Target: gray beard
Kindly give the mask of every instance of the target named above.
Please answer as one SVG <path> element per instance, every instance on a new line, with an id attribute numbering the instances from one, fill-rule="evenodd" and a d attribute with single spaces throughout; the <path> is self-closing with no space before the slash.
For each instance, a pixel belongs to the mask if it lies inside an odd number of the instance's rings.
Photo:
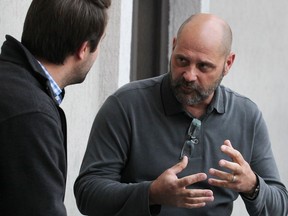
<path id="1" fill-rule="evenodd" d="M 171 70 L 170 72 L 171 86 L 174 95 L 180 104 L 185 105 L 195 105 L 200 103 L 206 100 L 217 88 L 220 84 L 224 76 L 223 72 L 220 77 L 206 89 L 204 89 L 194 82 L 186 82 L 183 78 L 176 80 L 172 80 Z M 189 92 L 185 92 L 181 89 L 181 85 L 189 88 Z"/>

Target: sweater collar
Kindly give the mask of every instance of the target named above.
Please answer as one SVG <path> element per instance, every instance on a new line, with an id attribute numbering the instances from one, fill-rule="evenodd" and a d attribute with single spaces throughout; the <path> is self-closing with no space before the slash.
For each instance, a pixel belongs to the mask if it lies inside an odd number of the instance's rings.
<path id="1" fill-rule="evenodd" d="M 30 68 L 29 70 L 33 71 L 35 77 L 36 76 L 37 76 L 37 80 L 41 83 L 41 85 L 45 86 L 48 91 L 48 94 L 52 97 L 56 104 L 58 104 L 57 100 L 54 97 L 53 91 L 51 87 L 50 82 L 45 73 L 43 69 L 35 57 L 31 54 L 29 50 L 25 47 L 17 40 L 11 36 L 10 35 L 6 35 L 6 40 L 3 44 L 1 52 L 0 59 L 7 61 L 13 62 L 16 64 L 24 66 L 22 67 Z M 62 94 L 61 92 L 62 100 L 65 94 L 65 90 L 63 89 L 62 88 Z"/>

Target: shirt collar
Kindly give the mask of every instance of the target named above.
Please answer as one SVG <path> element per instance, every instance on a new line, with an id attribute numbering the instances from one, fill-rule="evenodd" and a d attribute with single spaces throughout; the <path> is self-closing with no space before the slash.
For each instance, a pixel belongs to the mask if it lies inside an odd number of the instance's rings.
<path id="1" fill-rule="evenodd" d="M 54 97 L 58 103 L 58 105 L 60 105 L 62 101 L 63 97 L 63 91 L 61 89 L 50 74 L 44 66 L 38 61 L 40 65 L 45 73 L 52 89 L 54 96 Z"/>
<path id="2" fill-rule="evenodd" d="M 182 106 L 178 101 L 174 95 L 173 90 L 172 92 L 170 81 L 170 76 L 168 72 L 164 77 L 162 82 L 161 89 L 161 93 L 163 105 L 166 114 L 168 115 L 172 115 L 180 113 L 185 112 L 182 107 Z M 215 90 L 215 93 L 211 103 L 208 107 L 207 109 L 207 113 L 211 113 L 215 109 L 219 114 L 223 114 L 225 111 L 224 100 L 224 96 L 220 86 Z"/>
<path id="3" fill-rule="evenodd" d="M 211 103 L 208 107 L 207 109 L 207 113 L 211 113 L 214 109 L 220 114 L 226 113 L 225 112 L 225 104 L 224 95 L 222 90 L 223 88 L 222 86 L 218 86 L 216 90 L 215 91 L 214 96 Z"/>

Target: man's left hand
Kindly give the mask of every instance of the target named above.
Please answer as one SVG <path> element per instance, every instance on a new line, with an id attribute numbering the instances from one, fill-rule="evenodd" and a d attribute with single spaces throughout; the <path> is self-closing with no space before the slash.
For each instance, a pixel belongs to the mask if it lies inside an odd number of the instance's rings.
<path id="1" fill-rule="evenodd" d="M 226 172 L 212 168 L 208 172 L 217 178 L 209 178 L 208 181 L 210 185 L 221 187 L 229 188 L 241 193 L 249 195 L 249 194 L 253 193 L 257 185 L 257 178 L 255 174 L 252 170 L 250 166 L 244 159 L 241 153 L 232 147 L 230 140 L 225 140 L 223 145 L 221 147 L 221 151 L 227 155 L 232 159 L 232 162 L 223 159 L 219 161 L 219 166 L 230 170 L 230 172 Z"/>

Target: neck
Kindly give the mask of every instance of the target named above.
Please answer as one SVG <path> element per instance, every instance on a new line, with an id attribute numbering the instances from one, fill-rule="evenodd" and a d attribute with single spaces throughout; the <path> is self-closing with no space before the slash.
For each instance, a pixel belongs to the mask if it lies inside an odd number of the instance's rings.
<path id="1" fill-rule="evenodd" d="M 214 93 L 212 94 L 205 100 L 197 104 L 193 105 L 183 105 L 184 109 L 194 117 L 196 118 L 200 118 L 202 116 L 206 113 L 207 108 L 211 102 L 213 98 L 214 94 Z"/>
<path id="2" fill-rule="evenodd" d="M 65 74 L 65 69 L 64 65 L 60 65 L 52 64 L 46 61 L 40 60 L 39 60 L 41 63 L 46 69 L 57 84 L 62 90 L 66 85 L 64 81 L 66 79 L 62 79 L 65 77 L 61 77 Z"/>
<path id="3" fill-rule="evenodd" d="M 184 109 L 194 117 L 196 118 L 200 118 L 202 116 L 206 113 L 206 110 L 207 106 L 204 107 L 200 106 L 184 106 Z"/>

